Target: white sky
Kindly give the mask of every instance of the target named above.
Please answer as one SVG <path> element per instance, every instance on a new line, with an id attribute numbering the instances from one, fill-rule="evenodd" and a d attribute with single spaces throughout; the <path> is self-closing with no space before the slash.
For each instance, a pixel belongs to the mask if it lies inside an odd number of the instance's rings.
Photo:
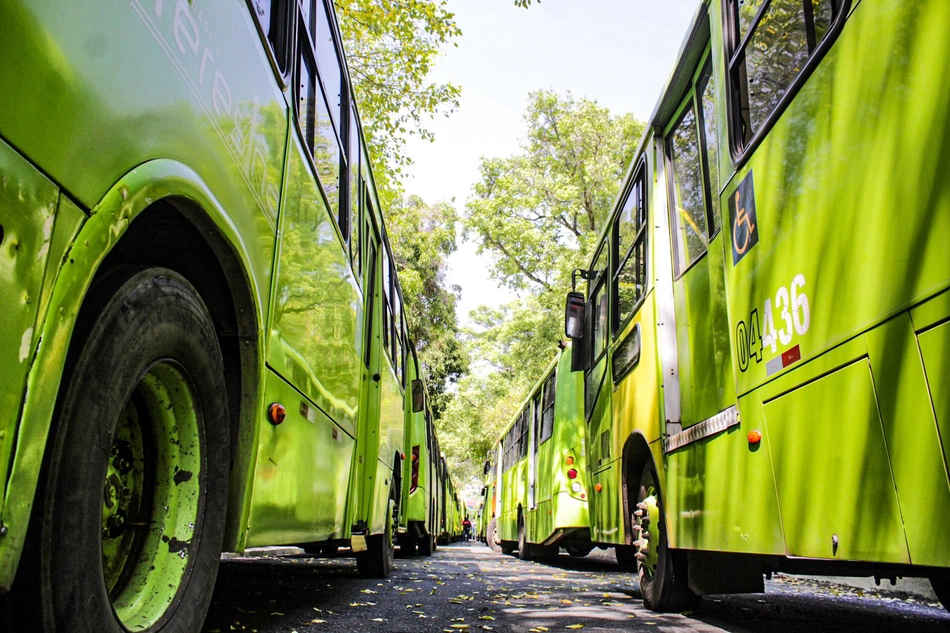
<path id="1" fill-rule="evenodd" d="M 408 151 L 415 163 L 405 184 L 408 193 L 419 195 L 429 203 L 451 199 L 461 213 L 477 179 L 480 157 L 506 157 L 518 152 L 524 129 L 523 115 L 529 90 L 547 89 L 595 100 L 615 113 L 629 112 L 647 120 L 672 70 L 673 63 L 700 0 L 543 0 L 526 10 L 515 7 L 512 0 L 448 0 L 463 33 L 456 48 L 449 48 L 438 62 L 430 79 L 439 82 L 449 81 L 462 87 L 461 108 L 449 117 L 433 120 L 430 125 L 436 136 L 434 144 L 410 139 Z M 463 325 L 470 310 L 482 304 L 497 304 L 511 298 L 488 277 L 488 260 L 475 256 L 476 245 L 470 242 L 459 244 L 459 251 L 449 259 L 449 281 L 463 288 L 458 313 Z"/>

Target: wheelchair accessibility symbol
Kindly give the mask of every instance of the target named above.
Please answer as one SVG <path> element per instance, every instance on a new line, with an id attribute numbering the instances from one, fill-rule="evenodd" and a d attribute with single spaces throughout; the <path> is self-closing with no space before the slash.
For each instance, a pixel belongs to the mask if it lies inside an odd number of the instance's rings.
<path id="1" fill-rule="evenodd" d="M 740 183 L 738 187 L 728 200 L 732 239 L 733 262 L 735 266 L 758 242 L 757 221 L 754 193 L 753 176 L 751 170 Z"/>

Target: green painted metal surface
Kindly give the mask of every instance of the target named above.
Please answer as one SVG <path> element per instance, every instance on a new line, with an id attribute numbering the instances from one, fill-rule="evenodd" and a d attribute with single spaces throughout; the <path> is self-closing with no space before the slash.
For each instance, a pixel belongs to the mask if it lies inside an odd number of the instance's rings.
<path id="1" fill-rule="evenodd" d="M 262 411 L 253 501 L 249 519 L 247 546 L 304 543 L 349 536 L 349 527 L 343 523 L 348 489 L 347 483 L 354 452 L 354 440 L 300 393 L 274 373 L 268 372 L 266 380 L 266 402 L 282 402 L 287 410 L 286 420 L 278 426 L 270 425 Z"/>
<path id="2" fill-rule="evenodd" d="M 283 195 L 279 224 L 280 241 L 276 264 L 274 299 L 271 308 L 267 362 L 278 373 L 300 390 L 352 436 L 357 423 L 361 370 L 363 301 L 339 235 L 308 164 L 308 160 L 295 139 L 290 150 L 287 185 Z"/>
<path id="3" fill-rule="evenodd" d="M 37 171 L 8 145 L 0 141 L 0 222 L 0 296 L 4 297 L 0 310 L 0 403 L 0 493 L 5 487 L 27 375 L 34 354 L 38 331 L 36 320 L 53 234 L 59 192 L 55 185 Z"/>

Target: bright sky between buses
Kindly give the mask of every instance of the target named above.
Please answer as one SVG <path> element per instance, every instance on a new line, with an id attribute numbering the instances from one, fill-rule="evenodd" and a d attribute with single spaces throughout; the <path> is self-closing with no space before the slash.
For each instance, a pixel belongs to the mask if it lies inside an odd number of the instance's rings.
<path id="1" fill-rule="evenodd" d="M 480 157 L 506 157 L 516 153 L 525 130 L 523 118 L 529 90 L 549 89 L 595 100 L 615 113 L 629 112 L 646 121 L 672 71 L 672 66 L 700 0 L 550 0 L 534 1 L 528 10 L 515 7 L 512 0 L 448 0 L 463 34 L 456 48 L 449 47 L 434 69 L 432 79 L 462 85 L 461 108 L 448 118 L 439 117 L 430 124 L 437 138 L 433 144 L 410 139 L 408 150 L 415 163 L 405 184 L 408 193 L 420 195 L 427 203 L 452 199 L 461 213 L 477 178 Z M 481 304 L 498 305 L 514 297 L 488 276 L 488 256 L 477 256 L 474 242 L 460 242 L 458 252 L 449 258 L 449 282 L 462 287 L 458 312 L 462 325 L 469 325 L 468 313 Z"/>

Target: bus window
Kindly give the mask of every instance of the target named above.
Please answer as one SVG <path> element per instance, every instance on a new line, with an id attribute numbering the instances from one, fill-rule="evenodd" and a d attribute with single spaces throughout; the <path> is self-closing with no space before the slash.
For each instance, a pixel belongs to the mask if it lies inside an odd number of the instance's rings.
<path id="1" fill-rule="evenodd" d="M 730 59 L 730 75 L 736 111 L 738 150 L 745 147 L 782 100 L 791 85 L 830 30 L 835 16 L 845 4 L 842 0 L 744 0 L 728 0 L 730 7 L 732 41 L 737 43 Z"/>
<path id="2" fill-rule="evenodd" d="M 288 4 L 271 0 L 251 0 L 252 11 L 272 51 L 279 70 L 281 74 L 286 73 L 287 69 L 288 34 L 290 33 Z"/>
<path id="3" fill-rule="evenodd" d="M 705 150 L 705 163 L 707 180 L 706 185 L 706 190 L 709 194 L 710 209 L 711 213 L 710 237 L 714 236 L 721 226 L 721 221 L 719 195 L 720 190 L 718 156 L 718 132 L 715 108 L 716 99 L 714 85 L 711 75 L 711 62 L 707 62 L 697 82 L 697 90 L 701 96 L 700 103 L 701 127 Z"/>
<path id="4" fill-rule="evenodd" d="M 342 99 L 342 88 L 343 84 L 340 59 L 334 39 L 327 12 L 322 0 L 309 0 L 316 5 L 316 30 L 311 32 L 314 36 L 314 43 L 316 47 L 316 56 L 318 68 L 334 124 L 337 129 L 341 129 Z"/>
<path id="5" fill-rule="evenodd" d="M 530 419 L 530 404 L 525 407 L 522 413 L 520 420 L 520 426 L 519 430 L 520 434 L 519 443 L 519 459 L 526 457 L 528 450 L 528 434 Z"/>
<path id="6" fill-rule="evenodd" d="M 708 236 L 706 215 L 703 190 L 704 186 L 700 163 L 701 159 L 699 140 L 697 135 L 696 118 L 692 100 L 689 100 L 688 105 L 669 138 L 669 153 L 673 168 L 673 244 L 675 271 L 677 276 L 681 274 L 694 262 L 705 253 Z"/>
<path id="7" fill-rule="evenodd" d="M 641 165 L 617 221 L 614 234 L 618 259 L 618 266 L 613 278 L 614 312 L 613 333 L 617 336 L 645 294 L 647 282 L 646 273 L 646 233 L 645 180 L 645 166 Z"/>
<path id="8" fill-rule="evenodd" d="M 382 272 L 383 318 L 383 347 L 391 358 L 392 353 L 391 348 L 392 326 L 391 281 L 391 271 L 390 256 L 388 250 L 388 246 L 384 245 L 383 250 Z"/>
<path id="9" fill-rule="evenodd" d="M 540 444 L 539 437 L 541 429 L 542 393 L 540 392 L 534 396 L 532 403 L 532 412 L 533 432 L 534 442 L 532 446 L 532 451 L 536 456 Z"/>
<path id="10" fill-rule="evenodd" d="M 360 161 L 361 157 L 360 146 L 360 133 L 355 110 L 352 106 L 349 110 L 348 129 L 349 142 L 347 155 L 349 160 L 349 177 L 347 203 L 352 231 L 350 237 L 350 250 L 352 265 L 357 274 L 361 276 L 359 220 L 362 198 L 364 194 L 360 174 Z"/>
<path id="11" fill-rule="evenodd" d="M 350 258 L 353 269 L 358 279 L 362 279 L 362 272 L 363 268 L 361 251 L 363 224 L 360 219 L 360 215 L 359 210 L 365 195 L 365 186 L 360 180 L 358 185 L 352 189 L 352 229 L 350 237 Z"/>
<path id="12" fill-rule="evenodd" d="M 299 21 L 298 48 L 300 52 L 299 75 L 298 113 L 308 149 L 328 203 L 331 215 L 339 227 L 344 240 L 348 241 L 349 223 L 349 209 L 341 201 L 344 191 L 342 179 L 346 169 L 346 149 L 341 141 L 342 129 L 340 122 L 342 81 L 339 58 L 335 47 L 330 47 L 314 33 L 330 28 L 325 8 L 321 0 L 309 0 L 299 4 Z M 332 45 L 332 33 L 329 40 Z"/>
<path id="13" fill-rule="evenodd" d="M 316 79 L 315 66 L 309 50 L 303 47 L 300 54 L 298 70 L 297 118 L 305 144 L 311 152 L 313 151 L 316 123 Z"/>
<path id="14" fill-rule="evenodd" d="M 542 404 L 543 408 L 540 439 L 539 443 L 545 441 L 553 435 L 554 413 L 556 374 L 552 373 L 544 383 Z"/>

